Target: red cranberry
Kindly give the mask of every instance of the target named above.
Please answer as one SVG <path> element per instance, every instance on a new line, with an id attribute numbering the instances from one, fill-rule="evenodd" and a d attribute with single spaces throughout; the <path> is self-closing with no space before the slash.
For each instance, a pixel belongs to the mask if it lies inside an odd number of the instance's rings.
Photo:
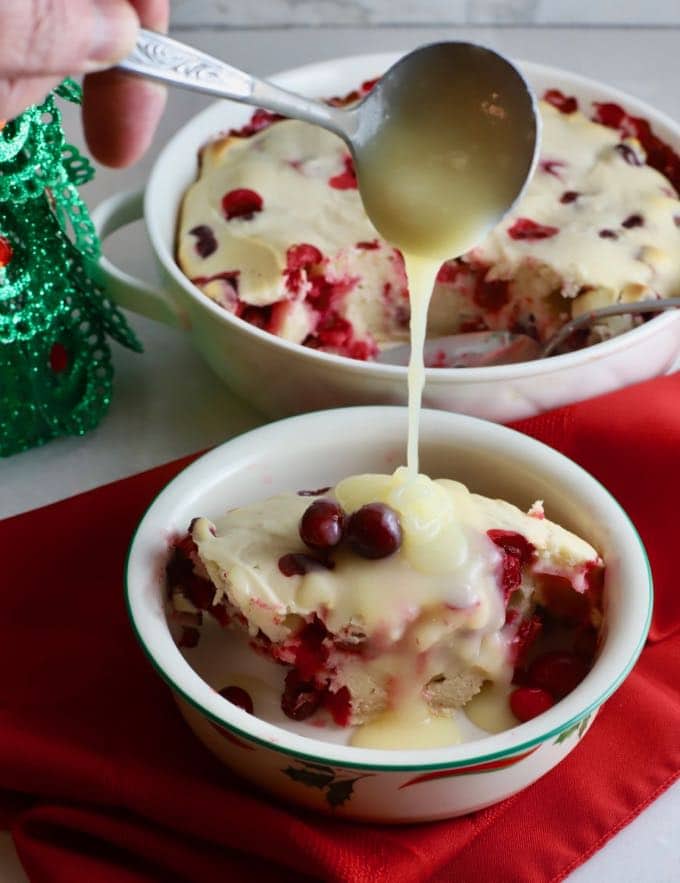
<path id="1" fill-rule="evenodd" d="M 487 531 L 487 536 L 499 547 L 511 553 L 519 558 L 522 564 L 529 564 L 533 560 L 535 552 L 535 546 L 522 535 L 518 532 L 500 529 L 492 529 Z"/>
<path id="2" fill-rule="evenodd" d="M 7 266 L 13 255 L 13 249 L 7 238 L 0 236 L 0 268 Z"/>
<path id="3" fill-rule="evenodd" d="M 564 204 L 568 204 L 573 202 L 577 200 L 580 194 L 576 191 L 565 191 L 560 198 L 560 203 Z"/>
<path id="4" fill-rule="evenodd" d="M 510 706 L 513 713 L 521 722 L 525 722 L 534 718 L 546 711 L 554 705 L 554 700 L 550 693 L 543 689 L 532 687 L 527 687 L 523 686 L 514 690 L 510 696 Z"/>
<path id="5" fill-rule="evenodd" d="M 283 575 L 288 577 L 296 575 L 303 575 L 310 572 L 325 569 L 330 570 L 334 569 L 334 562 L 327 560 L 322 561 L 312 557 L 303 553 L 289 553 L 280 557 L 278 561 L 278 568 Z"/>
<path id="6" fill-rule="evenodd" d="M 324 667 L 330 652 L 324 642 L 329 633 L 317 617 L 311 622 L 306 624 L 296 637 L 298 642 L 294 657 L 296 670 L 300 678 L 305 681 L 311 681 L 318 672 Z"/>
<path id="7" fill-rule="evenodd" d="M 205 259 L 215 252 L 218 246 L 213 230 L 208 225 L 200 225 L 191 229 L 188 233 L 196 237 L 195 249 L 200 256 Z"/>
<path id="8" fill-rule="evenodd" d="M 595 111 L 594 116 L 594 120 L 609 128 L 618 129 L 627 116 L 624 110 L 618 105 L 614 103 L 605 103 L 595 102 L 594 107 Z"/>
<path id="9" fill-rule="evenodd" d="M 268 330 L 271 323 L 272 313 L 272 305 L 262 307 L 249 305 L 240 313 L 240 318 L 256 327 L 264 330 Z"/>
<path id="10" fill-rule="evenodd" d="M 454 261 L 448 261 L 442 265 L 438 272 L 436 279 L 437 283 L 453 283 L 461 271 L 460 265 Z"/>
<path id="11" fill-rule="evenodd" d="M 572 96 L 567 96 L 558 89 L 549 89 L 543 94 L 543 99 L 555 107 L 556 109 L 565 114 L 570 114 L 574 112 L 578 109 L 578 104 L 576 98 Z"/>
<path id="12" fill-rule="evenodd" d="M 249 122 L 239 129 L 233 129 L 229 131 L 229 135 L 233 135 L 239 137 L 249 137 L 268 127 L 273 123 L 284 119 L 284 116 L 259 108 L 253 114 Z"/>
<path id="13" fill-rule="evenodd" d="M 219 690 L 219 694 L 233 704 L 239 707 L 250 714 L 254 714 L 254 708 L 253 701 L 249 693 L 244 689 L 240 687 L 232 685 Z"/>
<path id="14" fill-rule="evenodd" d="M 538 615 L 533 615 L 530 619 L 526 619 L 521 622 L 511 642 L 510 649 L 511 662 L 516 666 L 522 666 L 530 648 L 534 643 L 541 632 L 543 627 L 542 621 Z"/>
<path id="15" fill-rule="evenodd" d="M 559 231 L 558 227 L 540 224 L 528 218 L 518 218 L 512 226 L 508 230 L 508 234 L 512 239 L 528 241 L 539 240 L 554 237 Z"/>
<path id="16" fill-rule="evenodd" d="M 305 269 L 311 265 L 319 264 L 323 260 L 323 256 L 320 250 L 311 244 L 305 243 L 302 243 L 289 247 L 286 254 L 286 262 L 287 270 L 292 271 Z"/>
<path id="17" fill-rule="evenodd" d="M 337 692 L 327 692 L 325 696 L 324 705 L 330 713 L 335 723 L 339 726 L 343 727 L 348 725 L 351 717 L 351 695 L 349 689 L 344 686 Z"/>
<path id="18" fill-rule="evenodd" d="M 567 625 L 574 626 L 589 623 L 591 605 L 590 598 L 585 594 L 577 592 L 568 578 L 554 574 L 535 574 L 535 578 L 540 591 L 541 602 L 552 618 Z"/>
<path id="19" fill-rule="evenodd" d="M 347 532 L 347 537 L 354 550 L 363 557 L 370 559 L 379 559 L 389 556 L 398 550 L 402 541 L 402 534 L 400 522 L 397 512 L 388 506 L 380 503 L 370 503 L 360 508 L 350 517 Z"/>
<path id="20" fill-rule="evenodd" d="M 643 226 L 644 222 L 642 215 L 638 214 L 633 214 L 628 217 L 622 222 L 622 226 L 627 229 L 631 229 L 636 227 Z"/>
<path id="21" fill-rule="evenodd" d="M 337 502 L 327 499 L 319 499 L 311 503 L 304 513 L 300 521 L 299 532 L 302 541 L 313 550 L 325 550 L 336 546 L 342 541 L 345 519 L 345 515 L 341 507 Z"/>
<path id="22" fill-rule="evenodd" d="M 557 160 L 540 160 L 539 167 L 544 173 L 552 175 L 555 177 L 560 178 L 560 170 L 568 165 L 563 161 Z"/>
<path id="23" fill-rule="evenodd" d="M 336 313 L 332 312 L 323 319 L 317 326 L 316 333 L 321 346 L 340 348 L 350 345 L 353 333 L 353 328 L 351 323 L 343 317 Z"/>
<path id="24" fill-rule="evenodd" d="M 251 220 L 254 214 L 263 210 L 263 201 L 261 196 L 253 190 L 246 188 L 237 188 L 226 193 L 222 199 L 222 208 L 227 220 L 231 220 L 235 218 L 240 218 L 244 220 Z"/>
<path id="25" fill-rule="evenodd" d="M 523 536 L 517 532 L 497 529 L 487 531 L 487 535 L 503 552 L 501 580 L 501 587 L 506 604 L 513 591 L 520 586 L 522 575 L 522 566 L 532 562 L 536 548 Z"/>
<path id="26" fill-rule="evenodd" d="M 660 172 L 672 183 L 676 190 L 680 189 L 680 158 L 671 147 L 656 136 L 649 124 L 645 119 L 627 114 L 620 106 L 612 103 L 594 103 L 595 111 L 594 120 L 617 130 L 625 137 L 634 137 L 639 141 L 646 154 L 646 161 L 649 166 Z M 633 156 L 623 157 L 635 164 L 642 164 L 642 158 L 633 152 Z M 621 149 L 622 154 L 626 153 Z"/>
<path id="27" fill-rule="evenodd" d="M 601 229 L 598 234 L 600 238 L 612 239 L 615 240 L 619 238 L 616 232 L 610 229 Z"/>
<path id="28" fill-rule="evenodd" d="M 552 651 L 537 657 L 530 665 L 528 671 L 528 681 L 532 686 L 539 687 L 550 692 L 556 699 L 560 699 L 568 694 L 581 682 L 588 672 L 588 665 L 582 658 L 573 653 L 562 651 Z"/>
<path id="29" fill-rule="evenodd" d="M 330 178 L 327 182 L 332 188 L 342 190 L 353 189 L 357 189 L 358 185 L 352 157 L 348 155 L 344 158 L 344 171 Z"/>
<path id="30" fill-rule="evenodd" d="M 585 626 L 578 631 L 574 640 L 574 652 L 589 663 L 594 659 L 597 648 L 598 640 L 598 635 L 597 630 L 593 627 Z"/>
<path id="31" fill-rule="evenodd" d="M 505 306 L 510 300 L 509 281 L 500 279 L 494 280 L 486 280 L 482 276 L 478 276 L 476 280 L 473 296 L 473 301 L 486 312 L 491 313 L 497 312 Z"/>
<path id="32" fill-rule="evenodd" d="M 312 682 L 303 681 L 296 670 L 291 670 L 286 676 L 284 689 L 281 699 L 281 707 L 284 713 L 290 718 L 297 721 L 305 720 L 315 712 L 321 703 L 323 696 Z"/>

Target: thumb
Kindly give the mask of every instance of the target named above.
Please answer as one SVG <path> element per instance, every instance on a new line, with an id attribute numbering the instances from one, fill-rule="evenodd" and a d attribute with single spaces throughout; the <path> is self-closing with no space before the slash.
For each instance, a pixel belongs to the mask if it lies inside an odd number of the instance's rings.
<path id="1" fill-rule="evenodd" d="M 132 50 L 139 25 L 137 14 L 128 0 L 0 0 L 0 77 L 12 78 L 58 76 L 92 71 L 109 67 Z"/>

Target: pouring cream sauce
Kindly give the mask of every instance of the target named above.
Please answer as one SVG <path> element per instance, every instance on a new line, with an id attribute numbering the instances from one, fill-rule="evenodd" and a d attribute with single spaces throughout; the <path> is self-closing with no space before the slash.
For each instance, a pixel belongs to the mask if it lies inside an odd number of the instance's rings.
<path id="1" fill-rule="evenodd" d="M 428 308 L 440 264 L 469 250 L 505 215 L 520 194 L 531 170 L 536 144 L 536 129 L 515 125 L 515 120 L 527 120 L 527 94 L 515 88 L 503 89 L 502 80 L 491 82 L 470 69 L 461 72 L 462 78 L 443 78 L 438 94 L 424 93 L 418 77 L 400 85 L 398 96 L 390 96 L 391 115 L 366 135 L 357 164 L 360 191 L 367 213 L 379 232 L 403 253 L 409 283 L 411 356 L 408 368 L 408 419 L 407 468 L 397 470 L 390 479 L 401 498 L 401 517 L 418 524 L 419 514 L 426 510 L 430 524 L 448 525 L 452 519 L 434 482 L 419 473 L 419 419 L 425 382 L 424 349 Z M 378 748 L 416 748 L 445 746 L 461 741 L 455 717 L 435 718 L 419 693 L 419 685 L 414 679 L 410 693 L 382 716 L 357 729 L 350 741 L 353 745 Z M 474 722 L 491 732 L 515 722 L 507 707 L 507 684 L 488 691 L 474 705 Z M 454 570 L 457 543 L 448 543 L 448 532 L 438 545 L 437 566 Z M 429 549 L 420 557 L 426 569 L 432 564 Z M 361 484 L 362 476 L 349 480 Z M 418 558 L 417 538 L 413 555 Z"/>

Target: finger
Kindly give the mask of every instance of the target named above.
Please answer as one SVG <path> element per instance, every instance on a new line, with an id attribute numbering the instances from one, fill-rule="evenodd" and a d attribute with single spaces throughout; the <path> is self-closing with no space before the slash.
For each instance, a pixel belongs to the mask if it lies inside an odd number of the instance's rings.
<path id="1" fill-rule="evenodd" d="M 166 98 L 165 90 L 157 84 L 123 74 L 119 71 L 107 71 L 86 77 L 84 84 L 83 122 L 89 149 L 100 162 L 113 167 L 124 167 L 138 160 L 148 148 L 163 112 Z M 159 31 L 167 30 L 169 14 L 168 0 L 131 0 L 143 26 Z"/>
<path id="2" fill-rule="evenodd" d="M 39 77 L 33 77 L 18 80 L 6 79 L 0 81 L 0 121 L 12 119 L 30 105 L 42 103 L 46 96 L 59 82 L 61 78 Z"/>
<path id="3" fill-rule="evenodd" d="M 130 52 L 134 44 L 139 23 L 134 7 L 126 0 L 3 0 L 0 4 L 0 77 L 15 78 L 26 76 L 60 75 L 73 74 L 107 68 Z"/>

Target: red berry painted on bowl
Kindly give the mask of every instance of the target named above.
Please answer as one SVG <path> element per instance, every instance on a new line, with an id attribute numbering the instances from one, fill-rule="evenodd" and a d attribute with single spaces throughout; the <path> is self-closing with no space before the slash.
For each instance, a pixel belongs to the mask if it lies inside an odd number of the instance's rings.
<path id="1" fill-rule="evenodd" d="M 522 686 L 514 690 L 510 696 L 510 706 L 513 713 L 520 722 L 526 722 L 545 712 L 554 705 L 554 700 L 550 693 L 543 689 L 535 687 L 530 687 Z"/>
<path id="2" fill-rule="evenodd" d="M 351 515 L 347 528 L 347 538 L 354 551 L 361 556 L 370 559 L 381 559 L 395 553 L 401 545 L 402 539 L 401 526 L 397 512 L 387 505 L 379 503 L 370 503 L 362 507 Z"/>

